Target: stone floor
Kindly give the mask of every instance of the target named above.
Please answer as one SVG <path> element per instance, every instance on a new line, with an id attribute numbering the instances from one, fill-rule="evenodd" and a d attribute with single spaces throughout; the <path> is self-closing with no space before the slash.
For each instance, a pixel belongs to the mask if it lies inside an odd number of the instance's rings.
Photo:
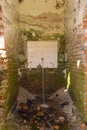
<path id="1" fill-rule="evenodd" d="M 9 113 L 7 120 L 6 118 L 6 123 L 8 128 L 7 130 L 86 130 L 86 124 L 84 128 L 85 129 L 82 129 L 80 124 L 81 123 L 77 122 L 77 116 L 75 110 L 76 112 L 75 106 L 74 108 L 73 103 L 69 94 L 68 91 L 65 90 L 65 88 L 63 88 L 55 92 L 54 94 L 50 96 L 46 96 L 45 101 L 46 104 L 44 108 L 43 105 L 43 99 L 41 95 L 33 95 L 27 92 L 24 88 L 20 88 L 19 94 L 18 97 L 18 102 L 15 110 L 13 113 Z M 46 106 L 47 104 L 47 108 Z"/>

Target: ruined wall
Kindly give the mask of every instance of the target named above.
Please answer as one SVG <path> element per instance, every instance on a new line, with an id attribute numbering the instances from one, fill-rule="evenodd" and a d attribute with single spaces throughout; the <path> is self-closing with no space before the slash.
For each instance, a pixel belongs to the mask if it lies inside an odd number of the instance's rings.
<path id="1" fill-rule="evenodd" d="M 86 4 L 86 0 L 74 0 L 72 1 L 66 0 L 65 7 L 65 25 L 66 42 L 67 54 L 67 75 L 70 71 L 70 86 L 68 85 L 72 98 L 73 99 L 75 104 L 80 112 L 84 115 L 85 101 L 85 87 L 86 87 L 85 68 L 87 66 L 86 62 L 85 51 L 84 32 L 83 25 L 84 7 Z"/>
<path id="2" fill-rule="evenodd" d="M 5 108 L 4 110 L 5 102 L 6 95 L 5 97 L 5 95 L 7 84 L 7 68 L 6 55 L 2 55 L 5 54 L 6 54 L 4 40 L 4 31 L 3 26 L 2 13 L 2 9 L 0 4 L 0 124 L 2 120 L 2 118 L 4 115 Z"/>
<path id="3" fill-rule="evenodd" d="M 22 39 L 23 39 L 22 43 L 25 43 L 25 47 L 24 48 L 26 53 L 26 42 L 30 40 L 30 41 L 47 40 L 58 40 L 58 36 L 64 34 L 64 2 L 60 0 L 48 0 L 50 1 L 44 0 L 45 1 L 37 0 L 32 0 L 30 1 L 24 0 L 19 4 L 20 18 L 19 16 L 20 27 L 22 35 Z M 20 53 L 21 57 L 23 58 L 23 53 Z M 22 45 L 21 47 L 23 47 Z"/>
<path id="4" fill-rule="evenodd" d="M 83 23 L 84 37 L 84 47 L 85 61 L 85 77 L 86 81 L 85 86 L 85 114 L 87 115 L 87 1 L 84 7 L 83 18 Z M 86 116 L 86 117 L 87 117 L 87 116 Z"/>
<path id="5" fill-rule="evenodd" d="M 34 0 L 29 1 L 24 0 L 20 3 L 19 7 L 20 11 L 20 17 L 19 21 L 20 23 L 20 27 L 22 34 L 23 41 L 22 44 L 24 48 L 24 53 L 20 53 L 23 52 L 23 51 L 20 51 L 19 57 L 21 57 L 20 62 L 21 66 L 23 66 L 23 64 L 26 64 L 26 45 L 27 41 L 41 41 L 46 40 L 44 41 L 51 40 L 58 40 L 63 36 L 64 38 L 64 1 L 60 0 L 43 0 L 45 1 L 37 0 L 32 1 Z M 59 88 L 65 86 L 65 83 L 64 74 L 58 70 L 47 70 L 47 72 L 45 74 L 45 82 L 46 92 L 49 93 L 51 92 L 52 93 L 58 89 Z M 24 77 L 22 80 L 22 86 L 24 86 L 31 92 L 38 93 L 36 92 L 41 93 L 41 69 L 36 71 L 32 70 L 30 72 L 27 68 L 24 73 Z M 60 59 L 62 62 L 63 56 L 63 54 Z M 27 82 L 23 79 L 27 79 Z M 60 68 L 61 70 L 61 66 L 60 64 Z M 24 84 L 23 82 L 24 80 Z M 26 73 L 27 72 L 29 73 Z"/>
<path id="6" fill-rule="evenodd" d="M 19 31 L 18 24 L 18 13 L 19 15 L 18 8 L 18 2 L 17 0 L 13 1 L 15 0 L 4 0 L 0 1 L 1 2 L 2 12 L 3 23 L 4 31 L 5 44 L 7 53 L 7 79 L 6 77 L 7 82 L 5 82 L 6 89 L 5 98 L 6 96 L 5 100 L 6 99 L 4 103 L 4 107 L 6 108 L 6 112 L 8 112 L 11 108 L 12 106 L 15 102 L 17 97 L 18 89 L 18 62 L 17 51 L 18 45 L 17 47 L 18 43 L 18 35 Z"/>
<path id="7" fill-rule="evenodd" d="M 19 7 L 20 11 L 20 26 L 23 31 L 24 31 L 24 29 L 28 31 L 28 30 L 32 28 L 32 29 L 41 31 L 44 38 L 46 35 L 50 35 L 56 33 L 63 33 L 64 29 L 64 9 L 63 11 L 64 7 L 64 2 L 60 0 L 56 1 L 57 0 L 52 1 L 54 0 L 45 1 L 37 0 L 32 1 L 34 0 L 29 1 L 23 0 L 23 2 L 21 2 Z"/>

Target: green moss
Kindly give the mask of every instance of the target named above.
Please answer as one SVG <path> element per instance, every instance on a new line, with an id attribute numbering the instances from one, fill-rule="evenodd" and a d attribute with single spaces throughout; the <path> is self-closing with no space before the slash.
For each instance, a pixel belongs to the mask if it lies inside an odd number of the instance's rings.
<path id="1" fill-rule="evenodd" d="M 8 54 L 8 76 L 7 80 L 8 80 L 7 84 L 6 93 L 6 103 L 5 101 L 6 113 L 8 113 L 11 109 L 11 108 L 14 104 L 17 98 L 18 90 L 19 90 L 18 77 L 18 64 L 17 57 L 14 53 L 13 55 L 13 51 L 12 53 L 11 51 L 12 55 L 10 54 Z"/>
<path id="2" fill-rule="evenodd" d="M 76 71 L 78 72 L 72 71 L 70 69 L 71 80 L 71 84 L 69 90 L 75 105 L 76 105 L 77 108 L 80 113 L 84 116 L 84 91 L 85 79 L 84 70 L 82 69 L 78 70 Z"/>
<path id="3" fill-rule="evenodd" d="M 1 127 L 1 130 L 9 130 L 8 125 L 7 124 L 3 124 Z"/>
<path id="4" fill-rule="evenodd" d="M 45 35 L 43 31 L 42 33 L 40 30 L 29 29 L 31 30 L 25 31 L 27 30 L 23 30 L 21 31 L 21 35 L 23 35 L 24 39 L 23 38 L 23 43 L 26 47 L 26 41 L 36 41 L 47 40 L 45 41 L 50 40 L 59 40 L 60 42 L 60 46 L 59 50 L 60 50 L 58 54 L 59 58 L 58 56 L 58 69 L 54 72 L 56 73 L 51 74 L 49 70 L 47 70 L 48 72 L 48 74 L 45 70 L 45 82 L 46 92 L 49 93 L 47 92 L 51 93 L 62 87 L 64 87 L 66 84 L 66 80 L 65 82 L 63 71 L 66 67 L 65 54 L 65 38 L 64 34 L 54 33 L 49 35 Z M 23 72 L 23 74 L 24 80 L 23 78 L 21 82 L 23 87 L 24 85 L 30 92 L 34 92 L 33 91 L 37 93 L 40 92 L 40 87 L 42 84 L 42 79 L 41 70 L 40 68 L 35 71 L 36 70 L 33 70 L 29 72 L 29 70 L 26 71 L 28 72 Z"/>
<path id="5" fill-rule="evenodd" d="M 21 80 L 21 85 L 26 88 L 29 89 L 27 90 L 34 93 L 38 93 L 41 94 L 42 90 L 41 88 L 42 84 L 42 73 L 41 69 L 37 69 L 29 71 L 28 69 L 25 69 L 25 72 L 23 69 L 23 78 Z M 56 91 L 56 90 L 61 88 L 61 87 L 65 86 L 65 80 L 62 76 L 62 74 L 58 74 L 60 73 L 55 69 L 56 70 L 50 69 L 45 69 L 44 75 L 44 79 L 45 89 L 46 94 L 51 94 Z"/>
<path id="6" fill-rule="evenodd" d="M 23 30 L 22 32 L 25 37 L 26 35 L 26 41 L 36 41 L 42 38 L 41 37 L 42 32 L 38 30 L 30 29 L 29 31 Z"/>
<path id="7" fill-rule="evenodd" d="M 63 39 L 60 41 L 64 40 L 63 37 L 64 39 L 64 35 L 58 33 L 54 33 L 49 35 L 44 35 L 44 32 L 43 32 L 39 30 L 37 30 L 30 28 L 30 30 L 26 31 L 28 30 L 23 30 L 21 31 L 23 36 L 24 36 L 26 41 L 33 41 L 46 40 L 54 40 Z"/>

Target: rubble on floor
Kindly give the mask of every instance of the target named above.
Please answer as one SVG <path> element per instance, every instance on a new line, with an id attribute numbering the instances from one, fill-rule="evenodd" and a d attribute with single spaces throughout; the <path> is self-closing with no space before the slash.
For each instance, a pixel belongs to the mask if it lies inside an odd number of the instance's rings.
<path id="1" fill-rule="evenodd" d="M 35 100 L 27 100 L 26 103 L 21 103 L 19 104 L 20 108 L 17 111 L 20 116 L 26 120 L 26 122 L 32 125 L 35 125 L 37 129 L 41 129 L 39 128 L 43 126 L 44 127 L 46 127 L 43 129 L 50 129 L 48 130 L 52 129 L 53 130 L 56 125 L 61 128 L 61 130 L 63 129 L 61 127 L 62 125 L 66 125 L 68 123 L 67 118 L 65 113 L 61 111 L 61 109 L 58 104 L 58 101 L 54 101 L 49 99 L 46 100 L 46 102 L 48 106 L 49 107 L 43 107 L 46 105 L 41 105 L 42 103 L 42 99 L 43 101 L 42 97 L 38 96 Z"/>
<path id="2" fill-rule="evenodd" d="M 68 117 L 72 116 L 72 107 L 73 107 L 73 103 L 72 101 L 71 98 L 67 90 L 67 92 L 65 88 L 61 88 L 60 90 L 58 90 L 50 97 L 50 99 L 53 99 L 55 101 L 58 100 L 59 104 L 62 105 L 62 111 L 66 113 Z M 63 103 L 67 103 L 65 105 L 63 105 Z M 64 106 L 64 107 L 63 107 Z"/>
<path id="3" fill-rule="evenodd" d="M 18 103 L 23 102 L 25 103 L 26 101 L 26 99 L 30 99 L 31 100 L 35 99 L 35 96 L 30 93 L 25 89 L 22 87 L 21 88 L 20 86 L 18 95 L 17 99 Z"/>
<path id="4" fill-rule="evenodd" d="M 21 89 L 21 94 L 19 94 L 17 106 L 13 114 L 10 114 L 7 119 L 6 122 L 8 124 L 9 130 L 83 130 L 79 124 L 77 123 L 76 122 L 76 115 L 73 115 L 73 110 L 72 112 L 73 104 L 73 103 L 67 90 L 66 92 L 64 88 L 63 88 L 57 91 L 51 96 L 46 96 L 45 103 L 46 103 L 48 107 L 43 107 L 43 99 L 41 95 L 32 96 L 34 95 L 27 93 L 28 97 L 24 95 L 24 89 Z M 29 96 L 30 94 L 30 98 Z M 86 130 L 85 128 L 84 130 Z"/>

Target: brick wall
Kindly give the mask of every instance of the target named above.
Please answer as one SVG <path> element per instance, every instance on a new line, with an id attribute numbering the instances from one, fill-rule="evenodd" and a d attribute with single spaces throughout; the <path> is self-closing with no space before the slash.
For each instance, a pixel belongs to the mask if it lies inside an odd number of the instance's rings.
<path id="1" fill-rule="evenodd" d="M 21 80 L 20 79 L 20 84 L 30 92 L 34 94 L 41 94 L 42 96 L 42 85 L 43 81 L 41 80 L 43 80 L 42 76 L 42 72 L 41 68 L 39 69 L 35 69 L 31 70 L 27 69 L 22 70 L 23 76 Z M 63 74 L 56 69 L 44 69 L 44 82 L 45 92 L 46 96 L 48 93 L 48 95 L 53 94 L 56 90 L 62 88 L 60 87 L 65 87 L 66 82 L 65 81 L 64 76 L 63 78 Z"/>
<path id="2" fill-rule="evenodd" d="M 17 46 L 19 42 L 18 41 L 18 35 L 19 31 L 18 24 L 18 5 L 17 7 L 18 3 L 18 0 L 13 1 L 15 0 L 7 1 L 3 0 L 1 3 L 2 11 L 2 15 L 4 31 L 5 44 L 7 53 L 7 61 L 8 59 L 7 66 L 7 75 L 6 80 L 3 84 L 5 87 L 6 85 L 6 92 L 4 91 L 5 96 L 5 100 L 4 105 L 3 103 L 5 109 L 4 113 L 5 115 L 5 112 L 9 112 L 9 111 L 14 103 L 15 103 L 17 97 L 18 89 L 19 88 L 18 85 L 18 63 L 17 50 Z"/>
<path id="3" fill-rule="evenodd" d="M 2 72 L 3 74 L 2 69 L 4 71 L 2 67 L 3 65 L 4 59 L 3 61 L 2 56 L 0 53 L 0 73 L 1 71 L 0 76 L 0 123 L 2 120 L 3 115 L 4 117 L 4 112 L 5 108 L 4 110 L 5 103 L 5 99 L 6 85 L 7 87 L 6 82 L 6 78 L 4 78 Z M 2 16 L 2 9 L 0 5 L 0 37 L 1 39 L 4 35 L 3 25 Z M 4 48 L 3 49 L 4 45 L 2 41 L 0 39 L 0 52 L 2 48 L 3 50 Z"/>
<path id="4" fill-rule="evenodd" d="M 86 81 L 85 86 L 85 113 L 87 116 L 87 3 L 84 8 L 83 22 L 84 38 L 84 47 L 85 61 L 85 77 Z"/>
<path id="5" fill-rule="evenodd" d="M 87 65 L 86 60 L 86 56 L 84 52 L 87 52 L 84 50 L 86 50 L 85 46 L 84 37 L 83 21 L 84 7 L 86 3 L 86 0 L 80 1 L 79 0 L 69 1 L 67 0 L 65 6 L 65 29 L 66 39 L 67 57 L 67 73 L 70 72 L 70 85 L 69 90 L 73 100 L 79 111 L 80 113 L 81 111 L 81 115 L 84 115 L 85 109 L 84 110 L 85 104 L 85 98 L 86 90 L 85 92 L 86 84 L 86 76 L 85 78 L 86 68 L 85 68 Z M 79 63 L 79 67 L 78 65 Z"/>

